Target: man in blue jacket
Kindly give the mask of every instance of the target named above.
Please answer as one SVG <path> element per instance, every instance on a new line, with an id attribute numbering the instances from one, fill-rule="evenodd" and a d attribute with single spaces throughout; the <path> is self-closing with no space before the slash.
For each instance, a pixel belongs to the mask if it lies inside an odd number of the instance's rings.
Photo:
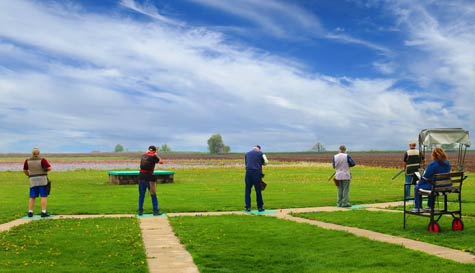
<path id="1" fill-rule="evenodd" d="M 253 147 L 253 149 L 245 154 L 246 175 L 245 176 L 245 211 L 250 212 L 251 208 L 251 204 L 250 195 L 253 186 L 256 193 L 256 198 L 258 210 L 260 212 L 264 211 L 262 194 L 261 189 L 260 183 L 262 179 L 262 165 L 267 165 L 268 161 L 265 155 L 261 150 L 261 146 L 257 145 Z"/>

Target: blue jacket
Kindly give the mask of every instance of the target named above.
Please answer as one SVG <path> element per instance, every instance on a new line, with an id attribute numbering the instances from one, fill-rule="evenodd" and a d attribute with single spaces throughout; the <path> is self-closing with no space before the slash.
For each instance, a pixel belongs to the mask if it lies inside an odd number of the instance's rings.
<path id="1" fill-rule="evenodd" d="M 261 171 L 262 171 L 262 166 L 264 163 L 263 155 L 262 151 L 254 149 L 245 154 L 245 160 L 246 170 Z"/>
<path id="2" fill-rule="evenodd" d="M 433 179 L 435 174 L 445 173 L 449 173 L 451 169 L 450 161 L 446 160 L 440 163 L 438 160 L 433 160 L 433 161 L 429 163 L 422 177 L 419 182 L 419 187 L 422 188 L 426 189 L 430 189 L 432 184 L 430 182 L 434 180 Z"/>

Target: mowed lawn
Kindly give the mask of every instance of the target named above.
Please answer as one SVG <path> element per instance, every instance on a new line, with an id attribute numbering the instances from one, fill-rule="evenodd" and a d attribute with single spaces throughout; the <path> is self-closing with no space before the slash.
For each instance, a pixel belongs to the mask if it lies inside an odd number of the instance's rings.
<path id="1" fill-rule="evenodd" d="M 218 167 L 212 168 L 175 169 L 175 184 L 161 184 L 157 186 L 160 208 L 165 212 L 216 211 L 243 210 L 244 204 L 244 171 L 237 167 Z M 54 214 L 100 214 L 135 213 L 137 209 L 138 190 L 136 185 L 107 185 L 108 175 L 106 171 L 94 170 L 79 170 L 64 172 L 53 172 L 49 175 L 52 182 L 52 191 L 48 201 L 48 210 Z M 333 172 L 330 166 L 301 166 L 297 165 L 271 167 L 265 169 L 265 181 L 269 184 L 264 193 L 265 208 L 269 209 L 324 206 L 336 204 L 336 190 L 334 185 L 326 180 Z M 391 181 L 391 177 L 397 170 L 366 167 L 353 169 L 354 178 L 351 187 L 351 200 L 353 204 L 383 202 L 401 200 L 403 179 Z M 26 214 L 28 201 L 28 179 L 22 172 L 0 172 L 0 189 L 3 196 L 0 200 L 0 223 L 19 218 Z M 146 198 L 145 209 L 151 210 L 150 199 Z M 35 211 L 39 211 L 39 199 Z"/>
<path id="2" fill-rule="evenodd" d="M 416 259 L 421 272 L 474 272 L 474 265 L 462 265 L 395 246 L 371 241 L 336 231 L 325 231 L 315 227 L 262 216 L 222 216 L 218 217 L 191 217 L 169 218 L 180 239 L 191 253 L 202 272 L 391 272 L 412 271 Z M 175 169 L 175 183 L 157 185 L 160 207 L 164 212 L 217 211 L 243 210 L 244 171 L 237 167 L 213 167 L 209 168 Z M 54 214 L 102 214 L 135 213 L 137 208 L 137 185 L 108 185 L 107 171 L 79 170 L 66 172 L 52 172 L 50 177 L 53 182 L 52 194 L 48 199 L 48 210 Z M 265 208 L 270 209 L 327 206 L 334 206 L 336 197 L 336 187 L 326 179 L 334 172 L 329 165 L 296 164 L 270 166 L 265 168 L 267 187 L 264 193 Z M 401 200 L 403 179 L 390 180 L 398 170 L 358 166 L 352 170 L 351 201 L 356 204 L 396 201 Z M 22 172 L 1 172 L 0 177 L 0 190 L 3 196 L 0 200 L 0 224 L 25 216 L 28 202 L 28 181 Z M 475 187 L 470 173 L 464 185 L 464 215 L 475 215 Z M 27 224 L 9 232 L 1 232 L 2 240 L 16 241 L 14 235 L 25 236 L 41 229 L 38 225 Z M 70 222 L 63 220 L 54 220 L 59 238 L 69 238 L 68 233 L 82 232 L 70 228 Z M 137 231 L 137 218 L 126 219 L 128 227 L 122 231 L 127 238 L 132 238 Z M 139 254 L 133 254 L 135 258 L 130 268 L 140 273 L 143 269 L 141 265 L 145 258 Z M 399 220 L 384 222 L 387 229 L 402 229 L 402 213 Z M 427 228 L 422 224 L 413 225 L 411 221 L 409 229 L 400 231 L 409 233 L 415 229 L 425 234 Z M 9 263 L 8 251 L 1 245 L 0 265 Z M 35 253 L 27 244 L 21 252 L 34 258 Z M 43 247 L 53 244 L 56 239 L 46 236 Z M 146 212 L 151 213 L 151 201 L 147 197 L 145 205 Z M 78 239 L 64 242 L 64 248 L 77 244 Z M 17 272 L 8 267 L 0 266 L 0 272 Z M 349 224 L 365 218 L 355 214 Z M 466 221 L 467 231 L 473 230 L 473 221 Z M 438 235 L 428 234 L 433 239 L 415 238 L 438 243 L 433 238 Z M 475 245 L 472 237 L 467 236 L 467 244 Z M 120 243 L 112 243 L 108 248 L 120 247 Z M 78 251 L 78 259 L 88 260 Z M 438 269 L 434 270 L 429 263 L 436 263 Z M 134 245 L 143 253 L 142 245 Z M 110 219 L 112 226 L 114 221 L 124 221 L 119 219 Z M 456 235 L 464 237 L 465 231 Z M 58 265 L 66 261 L 60 258 Z M 117 256 L 117 260 L 123 260 L 122 256 Z M 39 201 L 35 211 L 39 211 Z M 347 211 L 351 214 L 358 211 Z M 100 249 L 91 245 L 95 250 Z"/>

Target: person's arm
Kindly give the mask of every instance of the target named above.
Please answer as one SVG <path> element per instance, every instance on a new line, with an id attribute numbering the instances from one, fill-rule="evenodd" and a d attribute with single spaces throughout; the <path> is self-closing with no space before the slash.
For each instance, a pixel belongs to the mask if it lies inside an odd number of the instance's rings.
<path id="1" fill-rule="evenodd" d="M 403 160 L 404 164 L 403 165 L 403 169 L 406 170 L 408 155 L 407 150 L 404 155 L 404 159 Z"/>
<path id="2" fill-rule="evenodd" d="M 268 160 L 265 154 L 263 154 L 262 157 L 264 162 L 263 165 L 267 165 L 268 164 Z"/>
<path id="3" fill-rule="evenodd" d="M 23 171 L 26 176 L 29 176 L 28 166 L 28 162 L 26 159 L 24 163 Z"/>
<path id="4" fill-rule="evenodd" d="M 43 158 L 41 162 L 42 167 L 44 171 L 48 172 L 51 171 L 51 166 L 49 162 L 45 159 Z"/>
<path id="5" fill-rule="evenodd" d="M 349 166 L 350 167 L 354 167 L 356 164 L 354 160 L 352 159 L 350 155 L 347 155 L 347 159 Z"/>
<path id="6" fill-rule="evenodd" d="M 158 162 L 156 163 L 163 164 L 164 162 L 160 156 L 156 153 L 155 154 L 156 158 L 157 156 Z"/>
<path id="7" fill-rule="evenodd" d="M 335 170 L 335 158 L 333 155 L 332 161 L 332 165 Z"/>
<path id="8" fill-rule="evenodd" d="M 435 172 L 434 168 L 432 164 L 429 164 L 427 168 L 424 172 L 423 177 L 422 175 L 421 180 L 428 181 L 426 182 L 431 182 L 432 180 L 433 175 L 434 177 Z"/>

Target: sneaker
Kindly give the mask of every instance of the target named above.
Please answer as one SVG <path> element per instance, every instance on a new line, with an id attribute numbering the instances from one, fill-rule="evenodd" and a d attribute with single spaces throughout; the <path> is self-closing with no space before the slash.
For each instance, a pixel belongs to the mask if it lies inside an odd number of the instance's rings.
<path id="1" fill-rule="evenodd" d="M 153 214 L 155 216 L 159 216 L 163 214 L 159 209 L 158 211 L 154 211 Z"/>
<path id="2" fill-rule="evenodd" d="M 248 208 L 243 209 L 246 211 L 244 212 L 251 212 L 251 210 L 252 209 Z"/>
<path id="3" fill-rule="evenodd" d="M 347 208 L 351 207 L 351 204 L 345 204 L 347 205 L 343 205 L 340 207 Z"/>
<path id="4" fill-rule="evenodd" d="M 418 208 L 414 208 L 410 211 L 414 213 L 419 213 L 420 211 L 420 209 Z"/>
<path id="5" fill-rule="evenodd" d="M 139 210 L 138 213 L 139 216 L 142 216 L 143 214 L 143 210 Z"/>
<path id="6" fill-rule="evenodd" d="M 258 212 L 262 212 L 266 210 L 264 208 L 260 208 L 259 207 Z"/>
<path id="7" fill-rule="evenodd" d="M 425 212 L 431 212 L 431 208 L 429 207 L 427 207 L 422 210 Z"/>
<path id="8" fill-rule="evenodd" d="M 33 217 L 33 212 L 28 212 L 28 214 L 27 214 L 29 218 Z"/>
<path id="9" fill-rule="evenodd" d="M 42 212 L 41 215 L 42 218 L 49 217 L 51 217 L 49 216 L 51 215 L 46 212 Z"/>

